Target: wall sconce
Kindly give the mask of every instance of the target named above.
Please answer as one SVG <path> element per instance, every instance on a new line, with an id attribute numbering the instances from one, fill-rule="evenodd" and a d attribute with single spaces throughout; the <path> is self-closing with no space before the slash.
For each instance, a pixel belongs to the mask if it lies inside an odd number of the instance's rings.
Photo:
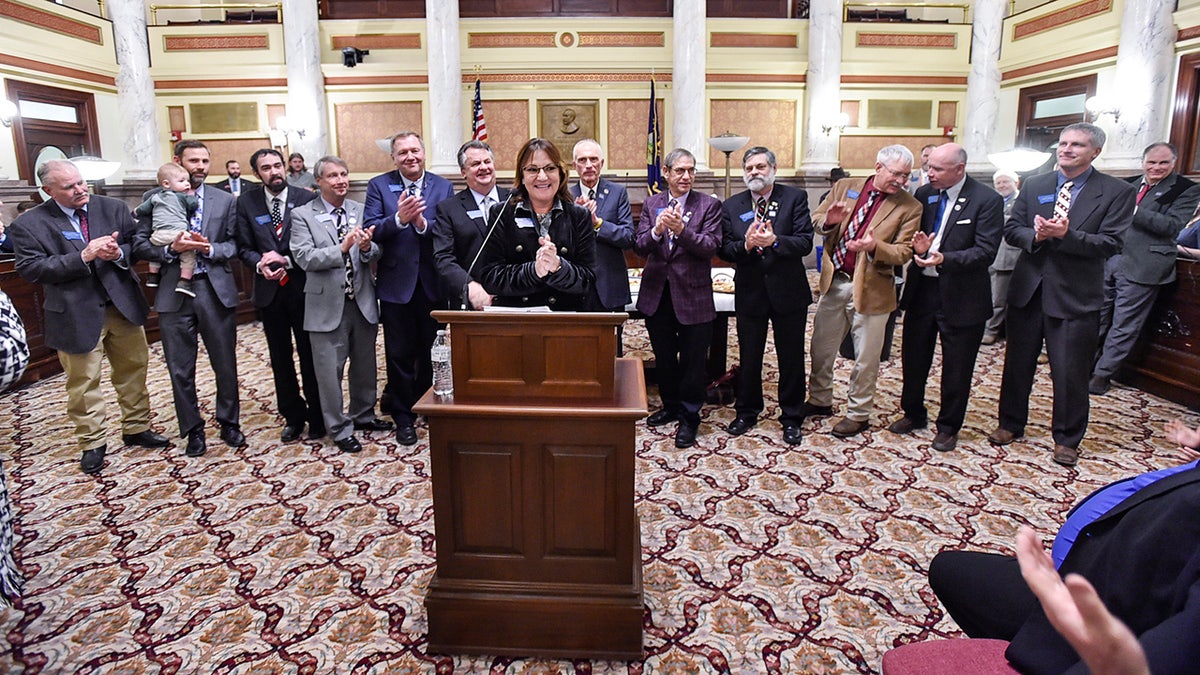
<path id="1" fill-rule="evenodd" d="M 841 112 L 831 120 L 822 124 L 822 132 L 826 135 L 830 135 L 835 130 L 840 134 L 844 132 L 845 128 L 849 125 L 850 119 L 848 113 Z"/>
<path id="2" fill-rule="evenodd" d="M 1092 114 L 1093 120 L 1098 120 L 1102 115 L 1109 114 L 1113 116 L 1114 121 L 1118 121 L 1121 113 L 1119 103 L 1115 100 L 1111 100 L 1098 96 L 1091 96 L 1085 102 L 1085 107 L 1088 113 Z"/>
<path id="3" fill-rule="evenodd" d="M 5 127 L 11 127 L 13 120 L 19 116 L 19 110 L 16 104 L 9 100 L 5 99 L 0 99 L 0 123 Z"/>

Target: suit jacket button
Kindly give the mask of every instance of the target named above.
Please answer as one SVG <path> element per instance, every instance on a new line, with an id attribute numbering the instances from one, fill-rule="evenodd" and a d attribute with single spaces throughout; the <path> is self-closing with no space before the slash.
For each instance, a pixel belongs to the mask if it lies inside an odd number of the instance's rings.
<path id="1" fill-rule="evenodd" d="M 517 251 L 518 253 L 523 251 L 523 246 L 521 245 L 517 245 L 515 249 L 516 253 Z"/>
<path id="2" fill-rule="evenodd" d="M 529 298 L 528 296 L 523 296 L 522 298 L 522 302 L 528 302 Z"/>
<path id="3" fill-rule="evenodd" d="M 566 255 L 568 252 L 568 248 L 564 246 L 562 248 L 561 246 L 559 251 L 560 255 Z"/>
<path id="4" fill-rule="evenodd" d="M 553 305 L 556 301 L 556 297 L 552 296 L 548 299 L 548 304 Z"/>

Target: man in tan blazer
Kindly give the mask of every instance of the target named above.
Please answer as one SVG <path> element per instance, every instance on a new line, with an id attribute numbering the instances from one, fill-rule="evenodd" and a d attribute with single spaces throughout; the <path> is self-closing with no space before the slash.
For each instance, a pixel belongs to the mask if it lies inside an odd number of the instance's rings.
<path id="1" fill-rule="evenodd" d="M 833 367 L 839 345 L 849 331 L 857 356 L 849 382 L 847 415 L 833 427 L 832 434 L 843 438 L 858 434 L 867 427 L 874 400 L 881 351 L 888 316 L 897 306 L 893 267 L 907 263 L 912 255 L 911 240 L 921 223 L 922 207 L 905 189 L 913 166 L 913 154 L 903 145 L 890 145 L 878 151 L 874 174 L 864 178 L 849 178 L 838 181 L 813 215 L 814 229 L 825 237 L 820 285 L 821 295 L 814 318 L 808 400 L 801 410 L 801 417 L 832 415 Z"/>

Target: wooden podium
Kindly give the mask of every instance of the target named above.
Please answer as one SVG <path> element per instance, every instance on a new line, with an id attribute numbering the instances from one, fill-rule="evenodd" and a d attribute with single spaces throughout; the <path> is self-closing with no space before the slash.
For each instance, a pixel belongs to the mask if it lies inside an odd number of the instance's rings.
<path id="1" fill-rule="evenodd" d="M 639 525 L 634 505 L 635 423 L 648 412 L 640 360 L 616 358 L 616 329 L 627 315 L 600 313 L 518 313 L 490 312 L 434 312 L 435 319 L 450 324 L 455 396 L 443 398 L 427 392 L 414 409 L 428 419 L 436 544 L 436 570 L 425 599 L 430 652 L 606 659 L 641 659 L 643 610 Z"/>

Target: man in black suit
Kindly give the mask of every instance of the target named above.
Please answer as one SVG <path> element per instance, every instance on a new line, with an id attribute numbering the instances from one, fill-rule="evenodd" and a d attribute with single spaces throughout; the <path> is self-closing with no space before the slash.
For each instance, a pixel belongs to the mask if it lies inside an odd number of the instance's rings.
<path id="1" fill-rule="evenodd" d="M 997 192 L 965 175 L 966 152 L 959 144 L 949 143 L 934 148 L 928 160 L 928 184 L 918 189 L 914 196 L 923 206 L 921 229 L 913 236 L 913 264 L 909 265 L 900 306 L 905 312 L 902 350 L 903 385 L 901 403 L 905 415 L 888 427 L 893 433 L 906 434 L 928 425 L 928 415 L 924 400 L 926 386 L 933 360 L 935 343 L 940 339 L 942 347 L 941 400 L 933 449 L 944 452 L 954 449 L 965 415 L 971 390 L 973 370 L 987 320 L 992 316 L 990 277 L 988 269 L 996 254 L 1003 227 L 1003 200 Z"/>
<path id="2" fill-rule="evenodd" d="M 497 187 L 493 151 L 487 143 L 472 139 L 461 146 L 456 156 L 467 187 L 437 205 L 436 220 L 433 228 L 435 265 L 444 286 L 449 306 L 454 309 L 481 309 L 492 304 L 494 297 L 480 283 L 481 265 L 472 267 L 487 235 L 488 226 L 494 222 L 490 215 L 491 209 L 508 199 L 509 189 Z"/>
<path id="3" fill-rule="evenodd" d="M 163 448 L 169 441 L 149 428 L 150 399 L 146 385 L 148 350 L 143 327 L 149 309 L 132 268 L 131 238 L 134 225 L 129 207 L 118 200 L 91 195 L 76 165 L 66 160 L 51 160 L 38 168 L 38 178 L 51 199 L 17 218 L 7 230 L 14 243 L 15 269 L 24 279 L 44 286 L 45 345 L 57 351 L 66 377 L 68 418 L 74 423 L 83 473 L 96 473 L 103 467 L 106 445 L 104 397 L 100 390 L 102 358 L 108 358 L 112 381 L 122 413 L 122 439 L 126 444 Z"/>
<path id="4" fill-rule="evenodd" d="M 1100 310 L 1103 303 L 1104 261 L 1119 251 L 1134 211 L 1135 191 L 1129 183 L 1096 171 L 1091 164 L 1101 152 L 1106 134 L 1094 125 L 1079 122 L 1062 130 L 1057 150 L 1058 170 L 1028 178 L 1005 226 L 1005 240 L 1023 251 L 1012 274 L 1009 295 L 1009 330 L 999 404 L 999 424 L 988 441 L 1003 446 L 1024 435 L 1032 384 L 1044 339 L 1049 360 L 1054 393 L 1052 425 L 1055 463 L 1073 467 L 1078 461 L 1078 447 L 1086 431 L 1089 414 L 1088 381 L 1098 340 Z"/>
<path id="5" fill-rule="evenodd" d="M 1100 348 L 1089 384 L 1090 393 L 1100 395 L 1107 393 L 1112 378 L 1131 351 L 1154 305 L 1160 287 L 1175 281 L 1177 250 L 1175 240 L 1191 218 L 1200 200 L 1200 185 L 1175 173 L 1177 154 L 1172 144 L 1161 142 L 1149 145 L 1143 153 L 1144 175 L 1132 177 L 1129 182 L 1138 187 L 1136 208 L 1120 254 L 1109 259 L 1105 266 L 1105 298 L 1100 317 Z"/>
<path id="6" fill-rule="evenodd" d="M 1193 673 L 1200 654 L 1200 554 L 1200 521 L 1195 516 L 1200 503 L 1200 471 L 1194 462 L 1112 483 L 1086 497 L 1070 512 L 1054 543 L 1051 553 L 1059 575 L 1080 574 L 1092 583 L 1100 599 L 1138 638 L 1153 673 Z M 973 551 L 942 551 L 932 560 L 929 570 L 930 587 L 968 637 L 1010 640 L 1005 657 L 1021 673 L 1087 673 L 1073 647 L 1057 632 L 1022 577 L 1016 557 Z"/>
<path id="7" fill-rule="evenodd" d="M 803 258 L 813 249 L 813 229 L 806 193 L 789 186 L 775 184 L 776 155 L 766 147 L 757 146 L 747 149 L 742 160 L 746 189 L 724 201 L 723 243 L 719 251 L 720 257 L 736 264 L 735 281 L 736 321 L 741 369 L 737 383 L 734 419 L 726 429 L 731 435 L 742 435 L 754 427 L 763 408 L 762 366 L 769 321 L 773 326 L 779 369 L 778 401 L 784 442 L 795 445 L 801 442 L 802 407 L 806 397 L 804 337 L 808 307 L 812 298 Z"/>
<path id="8" fill-rule="evenodd" d="M 325 436 L 309 337 L 303 326 L 305 302 L 305 272 L 297 266 L 290 250 L 291 210 L 316 198 L 315 194 L 307 190 L 289 187 L 286 181 L 286 165 L 282 154 L 275 149 L 265 148 L 256 151 L 250 158 L 252 170 L 262 183 L 249 188 L 237 200 L 237 228 L 238 254 L 244 264 L 255 271 L 252 299 L 262 323 L 270 357 L 278 408 L 285 421 L 280 440 L 285 444 L 297 441 L 308 422 L 310 439 Z M 297 383 L 295 356 L 299 358 L 304 395 Z"/>
<path id="9" fill-rule="evenodd" d="M 216 187 L 230 193 L 237 198 L 254 184 L 250 182 L 242 179 L 241 174 L 240 163 L 234 159 L 230 159 L 226 163 L 227 178 L 215 184 Z"/>
<path id="10" fill-rule="evenodd" d="M 596 281 L 587 304 L 589 310 L 600 312 L 621 312 L 631 301 L 627 264 L 624 252 L 633 246 L 635 232 L 631 208 L 626 189 L 617 183 L 601 178 L 604 163 L 602 147 L 594 139 L 585 139 L 576 143 L 573 149 L 573 165 L 579 176 L 579 182 L 569 188 L 575 202 L 591 211 L 596 238 L 595 267 Z"/>
<path id="11" fill-rule="evenodd" d="M 215 376 L 216 390 L 216 418 L 220 426 L 220 438 L 231 447 L 244 446 L 245 438 L 240 429 L 240 404 L 237 375 L 236 330 L 237 287 L 230 264 L 237 255 L 235 199 L 228 193 L 205 185 L 210 163 L 209 150 L 201 141 L 188 139 L 176 144 L 173 159 L 187 170 L 200 206 L 192 220 L 190 230 L 179 234 L 171 244 L 161 247 L 150 243 L 151 217 L 140 219 L 134 239 L 134 256 L 162 264 L 162 278 L 156 299 L 164 355 L 171 378 L 173 398 L 181 435 L 188 438 L 186 454 L 195 458 L 207 452 L 204 425 L 195 388 L 195 372 L 199 337 L 203 338 Z M 198 254 L 193 278 L 194 299 L 173 291 L 180 277 L 179 253 L 190 249 Z"/>

